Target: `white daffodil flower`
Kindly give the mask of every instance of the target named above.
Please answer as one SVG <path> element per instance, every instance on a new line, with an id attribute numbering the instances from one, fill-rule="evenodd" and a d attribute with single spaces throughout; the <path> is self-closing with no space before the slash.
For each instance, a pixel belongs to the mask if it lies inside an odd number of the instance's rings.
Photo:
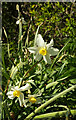
<path id="1" fill-rule="evenodd" d="M 25 100 L 25 103 L 30 102 L 26 105 L 29 106 L 31 106 L 33 104 L 40 104 L 41 103 L 41 99 L 37 96 L 41 96 L 39 95 L 34 95 L 36 94 L 32 95 L 28 95 L 28 99 Z"/>
<path id="2" fill-rule="evenodd" d="M 11 87 L 11 91 L 7 92 L 8 98 L 11 99 L 15 99 L 13 98 L 18 97 L 20 105 L 21 106 L 25 105 L 23 106 L 27 107 L 26 106 L 24 99 L 24 93 L 23 95 L 22 91 L 28 90 L 32 87 L 31 86 L 28 82 L 25 86 L 19 88 L 18 86 L 14 87 Z"/>
<path id="3" fill-rule="evenodd" d="M 50 56 L 54 56 L 58 54 L 59 50 L 56 48 L 54 48 L 52 47 L 54 43 L 52 38 L 52 40 L 51 40 L 49 44 L 46 44 L 46 41 L 45 43 L 41 35 L 41 34 L 38 34 L 36 40 L 36 45 L 34 47 L 30 47 L 28 48 L 29 52 L 34 53 L 35 54 L 34 58 L 39 61 L 39 59 L 40 61 L 43 56 L 44 61 L 47 63 L 51 64 L 51 60 Z"/>
<path id="4" fill-rule="evenodd" d="M 37 104 L 41 103 L 41 99 L 37 97 L 39 96 L 36 95 L 28 95 L 28 98 L 29 102 L 33 104 L 33 103 Z"/>

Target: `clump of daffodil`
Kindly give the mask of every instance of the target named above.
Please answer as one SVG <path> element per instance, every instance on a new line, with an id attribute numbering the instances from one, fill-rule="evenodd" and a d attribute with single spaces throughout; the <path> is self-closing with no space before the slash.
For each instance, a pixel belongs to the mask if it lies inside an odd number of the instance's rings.
<path id="1" fill-rule="evenodd" d="M 23 106 L 27 107 L 26 106 L 24 99 L 24 93 L 23 95 L 22 91 L 28 90 L 32 87 L 31 86 L 28 82 L 25 86 L 19 88 L 18 86 L 14 87 L 11 87 L 11 91 L 8 91 L 7 94 L 9 99 L 15 99 L 13 98 L 18 97 L 20 105 L 21 106 L 25 105 Z"/>
<path id="2" fill-rule="evenodd" d="M 51 60 L 50 56 L 54 56 L 58 54 L 59 50 L 56 48 L 54 48 L 52 47 L 54 43 L 52 38 L 52 40 L 51 40 L 49 44 L 46 44 L 46 41 L 45 43 L 41 35 L 41 34 L 38 34 L 35 42 L 36 42 L 35 46 L 34 47 L 30 47 L 28 48 L 29 52 L 34 53 L 34 58 L 39 61 L 39 59 L 40 61 L 43 56 L 44 61 L 47 63 L 51 64 Z"/>

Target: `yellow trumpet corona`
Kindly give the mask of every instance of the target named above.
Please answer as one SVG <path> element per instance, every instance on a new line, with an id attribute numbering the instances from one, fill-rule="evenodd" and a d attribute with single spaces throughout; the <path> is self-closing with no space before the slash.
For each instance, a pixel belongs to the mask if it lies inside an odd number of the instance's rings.
<path id="1" fill-rule="evenodd" d="M 39 52 L 41 55 L 45 56 L 47 52 L 48 51 L 44 48 L 41 48 Z"/>
<path id="2" fill-rule="evenodd" d="M 30 97 L 29 100 L 30 102 L 35 103 L 36 102 L 36 98 L 32 97 Z"/>
<path id="3" fill-rule="evenodd" d="M 15 97 L 19 97 L 20 95 L 20 91 L 16 90 L 13 92 L 13 94 Z"/>

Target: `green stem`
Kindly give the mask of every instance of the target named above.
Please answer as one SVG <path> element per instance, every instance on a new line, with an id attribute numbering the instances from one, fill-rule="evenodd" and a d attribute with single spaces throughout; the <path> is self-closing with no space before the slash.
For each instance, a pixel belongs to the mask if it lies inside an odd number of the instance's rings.
<path id="1" fill-rule="evenodd" d="M 49 113 L 40 115 L 36 116 L 35 116 L 33 120 L 39 120 L 40 118 L 40 120 L 44 118 L 45 120 L 45 118 L 49 118 L 52 119 L 53 117 L 57 118 L 58 117 L 59 118 L 61 116 L 66 116 L 67 110 L 63 111 L 53 112 Z M 76 109 L 74 110 L 70 110 L 70 111 L 73 116 L 76 115 Z"/>
<path id="2" fill-rule="evenodd" d="M 26 75 L 27 76 L 28 73 L 39 63 L 42 59 L 41 60 L 36 62 L 28 71 L 24 74 L 23 79 Z"/>
<path id="3" fill-rule="evenodd" d="M 27 116 L 25 120 L 30 120 L 31 118 L 32 117 L 42 109 L 54 101 L 58 98 L 65 94 L 73 89 L 75 89 L 76 87 L 76 85 L 73 85 L 73 86 L 65 90 L 52 98 L 47 101 L 39 107 L 33 112 L 29 115 Z"/>
<path id="4" fill-rule="evenodd" d="M 25 75 L 26 77 L 28 73 L 39 63 L 42 59 L 41 60 L 36 62 L 24 75 L 19 84 L 19 88 L 21 86 L 22 82 L 25 77 Z"/>

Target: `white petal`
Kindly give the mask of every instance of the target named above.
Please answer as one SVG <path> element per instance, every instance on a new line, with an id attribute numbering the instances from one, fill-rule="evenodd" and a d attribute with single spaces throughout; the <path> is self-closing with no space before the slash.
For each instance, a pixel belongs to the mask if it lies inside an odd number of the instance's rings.
<path id="1" fill-rule="evenodd" d="M 12 85 L 11 89 L 12 91 L 19 90 L 19 86 L 15 86 L 14 88 Z"/>
<path id="2" fill-rule="evenodd" d="M 38 34 L 37 36 L 36 43 L 38 47 L 45 47 L 45 43 L 41 35 L 42 34 Z"/>
<path id="3" fill-rule="evenodd" d="M 37 47 L 30 47 L 28 48 L 29 52 L 34 53 L 36 53 L 37 49 Z"/>
<path id="4" fill-rule="evenodd" d="M 25 105 L 24 98 L 24 94 L 22 92 L 19 97 L 19 101 L 20 105 L 21 106 Z"/>
<path id="5" fill-rule="evenodd" d="M 26 103 L 24 102 L 23 106 L 24 104 L 24 107 L 27 107 Z"/>
<path id="6" fill-rule="evenodd" d="M 51 64 L 51 59 L 48 53 L 45 57 L 44 55 L 43 58 L 46 63 Z"/>
<path id="7" fill-rule="evenodd" d="M 12 95 L 7 97 L 10 99 L 12 99 L 16 98 Z"/>
<path id="8" fill-rule="evenodd" d="M 18 90 L 19 88 L 19 86 L 17 86 L 13 88 L 15 89 L 13 90 Z"/>
<path id="9" fill-rule="evenodd" d="M 36 100 L 35 104 L 39 104 L 43 101 L 39 98 L 36 98 L 37 102 Z"/>
<path id="10" fill-rule="evenodd" d="M 46 45 L 47 47 L 47 49 L 55 44 L 54 43 L 53 39 L 52 38 L 50 42 L 50 43 Z"/>
<path id="11" fill-rule="evenodd" d="M 33 95 L 28 95 L 28 98 L 32 97 L 36 97 L 35 98 L 41 95 L 35 94 Z"/>
<path id="12" fill-rule="evenodd" d="M 17 23 L 15 24 L 19 24 L 20 20 L 19 20 L 15 22 Z"/>
<path id="13" fill-rule="evenodd" d="M 36 97 L 33 95 L 28 95 L 28 98 L 32 97 Z"/>
<path id="14" fill-rule="evenodd" d="M 31 87 L 31 86 L 28 82 L 26 85 L 18 89 L 21 91 L 24 91 L 30 89 Z"/>
<path id="15" fill-rule="evenodd" d="M 15 97 L 13 95 L 13 91 L 10 91 L 8 92 L 7 93 L 9 99 L 14 99 Z"/>
<path id="16" fill-rule="evenodd" d="M 28 95 L 28 97 L 36 97 L 41 96 L 37 94 L 33 94 L 35 95 Z"/>
<path id="17" fill-rule="evenodd" d="M 42 57 L 42 55 L 38 53 L 34 56 L 34 59 L 40 61 Z"/>
<path id="18" fill-rule="evenodd" d="M 10 92 L 6 92 L 8 93 L 6 94 L 10 96 L 13 95 L 13 91 L 9 91 Z"/>
<path id="19" fill-rule="evenodd" d="M 48 53 L 51 55 L 49 56 L 54 56 L 58 54 L 59 50 L 56 48 L 50 47 L 52 48 L 48 48 Z"/>
<path id="20" fill-rule="evenodd" d="M 11 90 L 14 91 L 14 87 L 12 85 Z"/>

